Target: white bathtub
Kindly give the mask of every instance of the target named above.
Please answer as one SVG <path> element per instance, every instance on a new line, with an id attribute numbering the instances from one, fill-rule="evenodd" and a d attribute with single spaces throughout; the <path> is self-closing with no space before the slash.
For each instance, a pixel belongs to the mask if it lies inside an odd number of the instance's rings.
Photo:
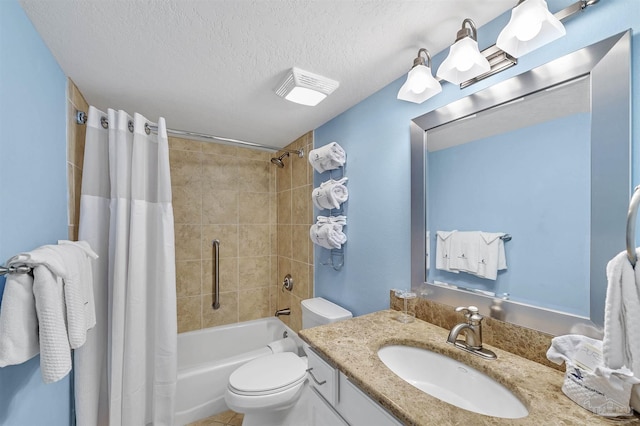
<path id="1" fill-rule="evenodd" d="M 273 341 L 282 339 L 285 332 L 296 341 L 300 353 L 302 344 L 296 333 L 275 317 L 267 318 L 222 326 L 182 333 L 178 334 L 178 377 L 176 395 L 175 425 L 184 425 L 227 410 L 224 395 L 230 374 L 241 365 L 259 356 L 270 354 L 271 350 L 265 346 Z"/>

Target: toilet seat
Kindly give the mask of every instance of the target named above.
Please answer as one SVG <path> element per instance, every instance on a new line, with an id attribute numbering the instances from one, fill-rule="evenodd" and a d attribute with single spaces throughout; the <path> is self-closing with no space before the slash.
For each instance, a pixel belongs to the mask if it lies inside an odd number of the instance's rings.
<path id="1" fill-rule="evenodd" d="M 235 370 L 231 375 L 229 379 L 229 390 L 239 395 L 254 396 L 267 395 L 282 392 L 290 388 L 297 386 L 306 380 L 306 372 L 307 364 L 304 359 L 291 352 L 284 352 L 260 357 L 247 363 Z"/>

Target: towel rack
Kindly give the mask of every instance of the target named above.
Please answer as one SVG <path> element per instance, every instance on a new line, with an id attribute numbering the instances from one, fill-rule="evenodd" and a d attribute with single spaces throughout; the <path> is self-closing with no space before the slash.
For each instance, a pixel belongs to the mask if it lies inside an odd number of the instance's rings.
<path id="1" fill-rule="evenodd" d="M 15 273 L 22 274 L 30 273 L 31 271 L 31 267 L 25 265 L 22 265 L 18 266 L 10 266 L 6 267 L 4 266 L 0 266 L 0 276 L 4 276 L 3 275 Z"/>
<path id="2" fill-rule="evenodd" d="M 638 209 L 640 202 L 640 185 L 635 187 L 635 188 L 631 199 L 627 216 L 626 237 L 626 248 L 629 261 L 635 267 L 637 260 L 635 245 L 635 236 L 636 220 Z"/>

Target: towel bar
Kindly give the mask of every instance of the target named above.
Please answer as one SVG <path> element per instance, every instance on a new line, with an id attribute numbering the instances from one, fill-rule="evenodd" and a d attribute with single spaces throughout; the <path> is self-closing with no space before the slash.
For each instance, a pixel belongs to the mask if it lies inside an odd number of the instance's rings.
<path id="1" fill-rule="evenodd" d="M 7 274 L 16 273 L 23 274 L 32 272 L 31 271 L 31 267 L 24 265 L 20 265 L 22 266 L 11 266 L 7 267 L 3 266 L 0 266 L 0 276 L 2 276 Z"/>
<path id="2" fill-rule="evenodd" d="M 631 199 L 627 216 L 626 239 L 626 248 L 629 261 L 635 267 L 637 261 L 637 257 L 635 247 L 635 234 L 636 220 L 638 209 L 640 202 L 640 185 L 635 187 L 635 188 Z"/>

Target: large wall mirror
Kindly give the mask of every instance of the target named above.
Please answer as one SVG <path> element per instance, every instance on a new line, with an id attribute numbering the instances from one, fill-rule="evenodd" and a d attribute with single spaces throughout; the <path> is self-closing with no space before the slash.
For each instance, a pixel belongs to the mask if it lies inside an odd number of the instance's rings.
<path id="1" fill-rule="evenodd" d="M 567 55 L 414 119 L 411 124 L 412 180 L 412 287 L 431 299 L 453 306 L 476 305 L 483 314 L 556 335 L 599 328 L 603 325 L 607 262 L 625 247 L 626 221 L 630 189 L 630 35 L 627 31 Z M 491 279 L 464 272 L 449 271 L 436 264 L 438 236 L 454 230 L 509 234 L 503 244 L 507 267 Z"/>

